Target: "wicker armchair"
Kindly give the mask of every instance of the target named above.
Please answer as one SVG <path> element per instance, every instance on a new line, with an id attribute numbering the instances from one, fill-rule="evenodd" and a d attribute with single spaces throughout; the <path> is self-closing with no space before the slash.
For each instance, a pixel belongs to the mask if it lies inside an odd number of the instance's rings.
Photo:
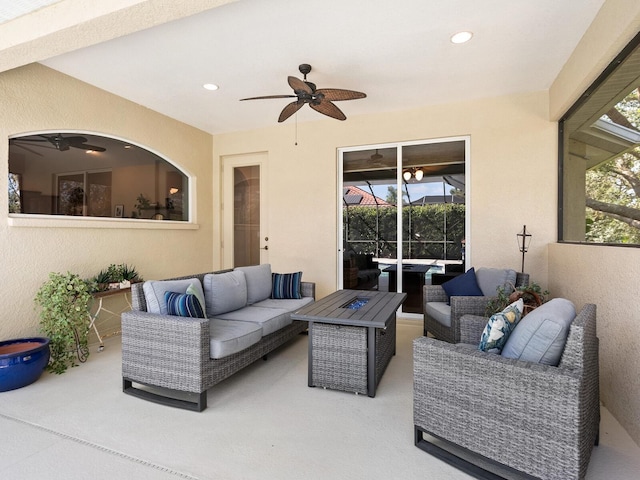
<path id="1" fill-rule="evenodd" d="M 450 298 L 450 314 L 449 319 L 450 325 L 437 319 L 428 313 L 430 309 L 428 309 L 427 304 L 433 302 L 441 308 L 449 309 L 447 305 L 446 308 L 447 296 L 441 285 L 425 285 L 423 288 L 424 306 L 424 336 L 429 332 L 437 339 L 452 343 L 460 343 L 460 320 L 462 316 L 467 314 L 472 315 L 484 316 L 487 305 L 490 300 L 496 297 L 486 296 L 454 296 Z M 529 283 L 529 274 L 517 272 L 515 287 L 526 285 Z"/>
<path id="2" fill-rule="evenodd" d="M 422 336 L 414 341 L 414 426 L 416 446 L 478 478 L 503 478 L 495 475 L 510 476 L 516 471 L 541 479 L 584 479 L 593 447 L 598 441 L 599 419 L 598 339 L 596 335 L 596 306 L 588 303 L 573 320 L 559 365 L 555 367 L 511 359 L 477 350 L 477 345 L 451 344 Z M 486 319 L 475 318 L 475 321 L 463 321 L 460 325 L 464 338 L 479 340 Z"/>

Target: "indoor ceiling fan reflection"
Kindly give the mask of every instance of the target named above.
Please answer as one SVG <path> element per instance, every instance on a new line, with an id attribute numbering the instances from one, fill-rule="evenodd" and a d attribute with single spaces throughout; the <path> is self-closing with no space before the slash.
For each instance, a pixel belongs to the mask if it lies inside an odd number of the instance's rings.
<path id="1" fill-rule="evenodd" d="M 43 148 L 53 148 L 59 151 L 68 151 L 71 147 L 86 150 L 91 150 L 97 152 L 102 152 L 106 151 L 106 148 L 86 143 L 88 141 L 86 137 L 80 136 L 70 136 L 66 137 L 59 133 L 51 136 L 45 135 L 36 135 L 25 137 L 14 138 L 10 140 L 10 143 L 23 148 L 27 149 L 23 143 L 25 143 L 31 146 Z"/>

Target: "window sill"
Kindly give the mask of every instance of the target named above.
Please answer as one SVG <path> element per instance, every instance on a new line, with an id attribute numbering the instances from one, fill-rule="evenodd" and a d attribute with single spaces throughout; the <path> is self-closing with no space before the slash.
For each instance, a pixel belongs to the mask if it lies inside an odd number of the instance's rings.
<path id="1" fill-rule="evenodd" d="M 108 218 L 61 216 L 24 214 L 9 214 L 8 223 L 9 227 L 57 228 L 79 228 L 102 229 L 139 229 L 162 230 L 195 230 L 199 229 L 199 225 L 191 222 L 159 220 Z"/>

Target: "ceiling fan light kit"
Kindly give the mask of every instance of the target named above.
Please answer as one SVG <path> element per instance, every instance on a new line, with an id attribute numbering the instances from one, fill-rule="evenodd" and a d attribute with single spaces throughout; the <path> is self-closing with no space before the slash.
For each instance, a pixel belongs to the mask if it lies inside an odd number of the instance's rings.
<path id="1" fill-rule="evenodd" d="M 335 119 L 342 120 L 346 120 L 346 115 L 332 102 L 337 101 L 351 100 L 365 98 L 366 94 L 359 92 L 350 90 L 330 88 L 318 89 L 315 84 L 307 80 L 307 74 L 311 72 L 312 67 L 308 64 L 301 64 L 298 69 L 304 76 L 303 80 L 292 76 L 287 77 L 289 85 L 293 90 L 295 95 L 275 95 L 244 98 L 240 101 L 262 99 L 297 98 L 283 108 L 278 119 L 279 123 L 283 122 L 306 104 L 318 112 Z"/>
<path id="2" fill-rule="evenodd" d="M 418 168 L 414 168 L 406 170 L 404 170 L 403 175 L 404 180 L 407 182 L 411 179 L 412 176 L 419 182 L 423 179 L 424 173 L 423 169 L 419 167 Z"/>

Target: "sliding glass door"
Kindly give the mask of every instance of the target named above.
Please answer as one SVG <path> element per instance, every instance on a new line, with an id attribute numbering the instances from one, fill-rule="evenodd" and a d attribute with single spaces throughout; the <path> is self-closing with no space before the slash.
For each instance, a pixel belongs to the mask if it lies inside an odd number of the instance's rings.
<path id="1" fill-rule="evenodd" d="M 342 219 L 339 242 L 339 288 L 406 292 L 408 297 L 402 310 L 408 313 L 422 314 L 422 287 L 431 281 L 431 274 L 443 272 L 446 265 L 462 265 L 464 261 L 465 225 L 465 179 L 468 139 L 464 137 L 453 139 L 368 146 L 339 150 L 341 194 L 339 214 Z"/>

